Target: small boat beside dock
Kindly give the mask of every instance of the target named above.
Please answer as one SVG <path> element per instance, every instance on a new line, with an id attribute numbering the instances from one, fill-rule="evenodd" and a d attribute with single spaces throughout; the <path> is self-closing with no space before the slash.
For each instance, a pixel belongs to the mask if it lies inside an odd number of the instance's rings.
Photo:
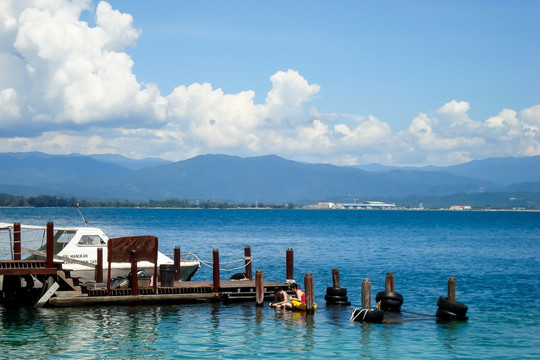
<path id="1" fill-rule="evenodd" d="M 98 263 L 98 249 L 102 250 L 104 259 L 107 259 L 107 244 L 110 238 L 99 228 L 85 226 L 87 227 L 55 227 L 52 243 L 54 262 L 60 265 L 62 270 L 69 272 L 72 277 L 77 277 L 82 282 L 95 281 L 95 269 Z M 0 223 L 0 230 L 8 232 L 9 238 L 15 242 L 22 232 L 35 234 L 38 239 L 34 250 L 29 246 L 13 249 L 14 256 L 23 253 L 30 254 L 25 260 L 42 260 L 46 258 L 47 245 L 42 241 L 46 236 L 47 226 L 42 226 Z M 200 261 L 194 259 L 182 258 L 181 265 L 180 281 L 189 281 L 201 266 Z M 111 277 L 126 276 L 131 270 L 131 265 L 127 263 L 113 263 Z M 173 265 L 175 261 L 159 251 L 157 261 L 158 267 L 164 264 Z M 139 268 L 149 273 L 153 271 L 154 265 L 149 262 L 139 262 Z M 106 264 L 102 262 L 104 277 L 108 276 L 108 269 Z M 25 239 L 25 243 L 32 243 L 29 239 Z"/>

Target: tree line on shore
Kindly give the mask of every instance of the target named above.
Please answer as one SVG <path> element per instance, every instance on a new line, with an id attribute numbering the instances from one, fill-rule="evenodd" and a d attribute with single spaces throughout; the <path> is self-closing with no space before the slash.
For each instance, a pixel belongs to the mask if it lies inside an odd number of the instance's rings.
<path id="1" fill-rule="evenodd" d="M 214 209 L 237 208 L 274 208 L 291 209 L 295 207 L 294 204 L 265 204 L 261 203 L 247 204 L 243 204 L 224 202 L 219 202 L 212 200 L 194 202 L 186 199 L 150 200 L 146 202 L 136 202 L 125 200 L 97 200 L 93 201 L 83 200 L 79 200 L 74 197 L 65 198 L 48 195 L 43 195 L 27 197 L 0 193 L 0 206 L 3 207 L 98 207 L 124 208 L 191 208 Z"/>

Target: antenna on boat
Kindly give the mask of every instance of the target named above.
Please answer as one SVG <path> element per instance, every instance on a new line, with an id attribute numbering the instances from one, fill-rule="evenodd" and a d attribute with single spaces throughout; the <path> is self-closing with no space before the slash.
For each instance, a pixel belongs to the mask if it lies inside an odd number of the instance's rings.
<path id="1" fill-rule="evenodd" d="M 79 213 L 82 219 L 86 226 L 88 226 L 88 220 L 85 219 L 82 213 L 79 208 L 79 203 L 77 202 L 76 206 L 77 210 Z"/>

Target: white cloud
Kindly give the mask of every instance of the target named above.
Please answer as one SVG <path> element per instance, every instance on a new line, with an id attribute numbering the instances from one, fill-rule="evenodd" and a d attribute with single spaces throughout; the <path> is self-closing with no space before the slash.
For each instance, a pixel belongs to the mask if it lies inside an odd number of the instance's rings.
<path id="1" fill-rule="evenodd" d="M 11 88 L 0 91 L 0 117 L 2 118 L 11 119 L 19 117 L 20 113 L 19 107 L 17 104 L 17 95 L 14 89 Z"/>
<path id="2" fill-rule="evenodd" d="M 273 86 L 267 95 L 266 100 L 267 116 L 275 122 L 287 125 L 286 121 L 293 125 L 303 114 L 303 104 L 312 100 L 316 94 L 320 91 L 320 86 L 315 84 L 311 85 L 296 71 L 289 69 L 287 72 L 279 71 L 270 78 Z"/>
<path id="3" fill-rule="evenodd" d="M 142 32 L 134 28 L 132 16 L 115 10 L 106 2 L 99 3 L 95 10 L 95 27 L 79 19 L 83 11 L 94 11 L 89 1 L 50 0 L 42 2 L 10 0 L 0 2 L 0 137 L 0 151 L 41 151 L 53 153 L 117 153 L 136 158 L 156 156 L 174 160 L 184 159 L 203 153 L 223 153 L 246 156 L 274 153 L 295 160 L 348 164 L 377 162 L 389 164 L 452 164 L 479 158 L 498 156 L 527 156 L 540 154 L 540 105 L 518 110 L 505 109 L 485 120 L 475 120 L 468 117 L 471 106 L 467 101 L 450 100 L 432 113 L 418 113 L 406 130 L 394 132 L 388 124 L 373 115 L 322 113 L 312 103 L 319 97 L 320 85 L 310 83 L 299 72 L 292 69 L 277 72 L 270 76 L 271 85 L 262 104 L 254 103 L 255 94 L 251 89 L 229 94 L 209 83 L 180 84 L 168 95 L 162 95 L 157 85 L 139 83 L 134 72 L 134 62 L 125 49 L 135 45 Z"/>
<path id="4" fill-rule="evenodd" d="M 462 101 L 459 102 L 455 100 L 453 100 L 443 105 L 438 111 L 439 113 L 452 114 L 460 114 L 468 112 L 470 108 L 470 104 L 468 102 Z"/>

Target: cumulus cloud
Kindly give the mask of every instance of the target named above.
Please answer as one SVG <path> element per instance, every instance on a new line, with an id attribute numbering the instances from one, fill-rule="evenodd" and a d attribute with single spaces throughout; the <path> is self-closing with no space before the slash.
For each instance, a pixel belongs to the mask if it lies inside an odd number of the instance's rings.
<path id="1" fill-rule="evenodd" d="M 0 2 L 0 134 L 0 151 L 41 151 L 53 153 L 117 153 L 136 158 L 155 156 L 173 160 L 179 160 L 206 153 L 224 153 L 244 156 L 261 155 L 272 153 L 296 160 L 342 164 L 353 164 L 374 162 L 405 165 L 452 164 L 483 157 L 540 155 L 540 105 L 518 110 L 504 109 L 486 120 L 473 120 L 469 115 L 471 105 L 467 101 L 451 99 L 433 113 L 420 112 L 403 131 L 393 132 L 389 124 L 373 115 L 322 113 L 312 104 L 319 98 L 320 86 L 309 82 L 295 69 L 285 69 L 269 75 L 271 84 L 263 103 L 255 103 L 255 93 L 249 89 L 231 95 L 209 83 L 179 84 L 169 95 L 162 95 L 157 84 L 141 84 L 136 78 L 133 59 L 125 51 L 143 35 L 142 30 L 134 28 L 132 16 L 113 9 L 109 3 L 101 1 L 94 10 L 88 0 L 50 0 L 45 2 L 8 0 Z M 95 17 L 95 26 L 81 20 L 82 11 L 91 11 Z"/>

